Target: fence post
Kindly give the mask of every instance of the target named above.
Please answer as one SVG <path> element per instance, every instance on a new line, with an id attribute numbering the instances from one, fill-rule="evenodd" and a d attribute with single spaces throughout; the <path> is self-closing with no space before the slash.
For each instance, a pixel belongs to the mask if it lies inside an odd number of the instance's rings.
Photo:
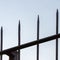
<path id="1" fill-rule="evenodd" d="M 3 27 L 1 27 L 0 32 L 0 51 L 2 51 L 3 45 Z M 2 60 L 2 55 L 0 55 L 0 60 Z"/>
<path id="2" fill-rule="evenodd" d="M 20 29 L 21 31 L 20 26 L 21 28 L 20 24 L 20 20 L 19 19 L 18 30 L 18 46 L 20 46 L 20 41 L 21 43 L 20 38 L 21 38 L 20 35 Z M 18 60 L 20 60 L 20 48 L 18 51 Z"/>
<path id="3" fill-rule="evenodd" d="M 9 53 L 10 55 L 9 56 L 9 60 L 20 60 L 20 49 Z M 20 46 L 20 22 L 19 20 L 18 29 L 18 46 Z"/>
<path id="4" fill-rule="evenodd" d="M 39 16 L 38 14 L 37 25 L 37 40 L 39 40 Z M 39 44 L 37 44 L 37 60 L 39 60 Z"/>
<path id="5" fill-rule="evenodd" d="M 56 15 L 56 35 L 58 35 L 58 10 L 57 8 Z M 58 38 L 56 38 L 56 60 L 58 60 Z"/>

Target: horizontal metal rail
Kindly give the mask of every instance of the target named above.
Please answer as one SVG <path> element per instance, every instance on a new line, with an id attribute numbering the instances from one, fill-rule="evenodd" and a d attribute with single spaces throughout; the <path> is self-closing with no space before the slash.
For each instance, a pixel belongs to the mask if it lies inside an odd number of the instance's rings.
<path id="1" fill-rule="evenodd" d="M 9 49 L 4 50 L 0 52 L 0 55 L 5 54 L 9 55 L 8 54 L 8 53 L 21 49 L 29 47 L 34 45 L 39 44 L 46 42 L 51 41 L 57 38 L 60 38 L 60 34 L 56 35 L 54 35 L 44 38 L 37 40 L 24 44 L 23 44 L 19 46 L 14 47 Z"/>

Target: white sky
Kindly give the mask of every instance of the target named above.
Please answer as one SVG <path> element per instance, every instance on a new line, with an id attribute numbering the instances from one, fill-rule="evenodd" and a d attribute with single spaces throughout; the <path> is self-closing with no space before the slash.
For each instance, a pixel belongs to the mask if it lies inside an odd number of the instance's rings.
<path id="1" fill-rule="evenodd" d="M 39 13 L 40 19 L 40 38 L 46 37 L 52 35 L 56 33 L 55 27 L 56 19 L 55 21 L 56 17 L 56 14 L 55 16 L 57 7 L 60 12 L 60 0 L 0 0 L 0 26 L 3 26 L 4 34 L 4 38 L 3 38 L 4 40 L 3 45 L 4 43 L 3 48 L 4 49 L 10 48 L 16 46 L 17 46 L 18 38 L 18 22 L 20 19 L 21 25 L 21 44 L 23 44 L 31 41 L 36 40 L 36 31 L 37 31 L 36 27 L 37 23 L 36 25 L 37 21 L 37 16 Z M 40 53 L 39 51 L 40 55 L 40 60 L 55 60 L 55 41 L 51 41 L 51 42 L 44 43 L 40 45 L 40 51 L 39 49 Z M 36 46 L 32 46 L 34 47 L 31 47 L 21 50 L 21 60 L 36 60 Z M 4 60 L 8 60 L 8 57 L 4 56 L 3 59 Z M 60 33 L 60 29 L 59 27 L 59 31 Z M 59 56 L 60 58 L 60 53 Z M 60 23 L 60 21 L 58 22 Z M 58 25 L 60 26 L 60 24 Z M 60 44 L 59 45 L 60 47 Z"/>

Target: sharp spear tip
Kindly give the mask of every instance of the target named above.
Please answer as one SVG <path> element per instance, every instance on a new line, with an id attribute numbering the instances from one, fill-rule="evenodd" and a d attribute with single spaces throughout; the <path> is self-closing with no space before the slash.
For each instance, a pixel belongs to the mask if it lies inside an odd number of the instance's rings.
<path id="1" fill-rule="evenodd" d="M 18 29 L 19 31 L 21 24 L 20 26 L 20 21 L 19 19 L 18 25 Z"/>
<path id="2" fill-rule="evenodd" d="M 20 19 L 19 22 L 20 24 Z"/>
<path id="3" fill-rule="evenodd" d="M 20 19 L 18 24 L 20 25 Z"/>
<path id="4" fill-rule="evenodd" d="M 58 12 L 58 7 L 57 10 Z"/>
<path id="5" fill-rule="evenodd" d="M 39 14 L 37 20 L 38 22 L 39 20 Z"/>
<path id="6" fill-rule="evenodd" d="M 39 15 L 38 13 L 38 17 L 39 19 Z"/>
<path id="7" fill-rule="evenodd" d="M 3 29 L 2 25 L 1 28 L 2 29 Z"/>
<path id="8" fill-rule="evenodd" d="M 1 25 L 1 31 L 3 31 L 3 27 Z"/>
<path id="9" fill-rule="evenodd" d="M 58 14 L 58 9 L 56 11 Z"/>

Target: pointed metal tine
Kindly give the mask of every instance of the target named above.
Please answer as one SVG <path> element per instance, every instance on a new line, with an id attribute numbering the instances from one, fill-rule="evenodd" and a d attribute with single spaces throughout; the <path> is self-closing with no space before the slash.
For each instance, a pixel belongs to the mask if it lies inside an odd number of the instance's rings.
<path id="1" fill-rule="evenodd" d="M 19 26 L 18 24 L 19 27 L 19 31 L 20 29 L 20 19 L 19 22 Z"/>
<path id="2" fill-rule="evenodd" d="M 3 31 L 3 27 L 1 25 L 1 31 Z"/>
<path id="3" fill-rule="evenodd" d="M 58 15 L 59 13 L 57 8 L 56 13 L 56 36 L 58 33 L 58 18 L 60 17 Z M 58 38 L 56 38 L 56 60 L 58 60 Z"/>
<path id="4" fill-rule="evenodd" d="M 37 41 L 39 38 L 39 16 L 38 14 L 37 23 Z"/>
<path id="5" fill-rule="evenodd" d="M 19 26 L 20 24 L 20 19 L 19 21 Z"/>
<path id="6" fill-rule="evenodd" d="M 57 20 L 58 18 L 58 13 L 59 13 L 57 8 L 56 15 Z"/>
<path id="7" fill-rule="evenodd" d="M 1 52 L 3 48 L 3 27 L 1 25 Z M 1 56 L 1 60 L 2 60 L 2 54 Z"/>
<path id="8" fill-rule="evenodd" d="M 56 12 L 58 13 L 58 8 Z"/>
<path id="9" fill-rule="evenodd" d="M 38 14 L 37 23 L 37 40 L 39 40 L 39 16 Z M 39 60 L 39 44 L 37 44 L 37 60 Z"/>
<path id="10" fill-rule="evenodd" d="M 1 45 L 3 41 L 3 27 L 1 25 Z M 0 46 L 2 47 L 2 45 Z M 2 50 L 2 48 L 0 49 Z"/>
<path id="11" fill-rule="evenodd" d="M 38 14 L 37 22 L 39 23 L 39 16 Z"/>
<path id="12" fill-rule="evenodd" d="M 20 39 L 20 21 L 19 19 L 18 30 L 18 45 L 19 47 L 21 42 Z M 20 60 L 20 50 L 18 50 L 18 60 Z"/>
<path id="13" fill-rule="evenodd" d="M 56 34 L 58 34 L 58 17 L 59 19 L 58 14 L 58 10 L 57 8 L 56 15 Z"/>
<path id="14" fill-rule="evenodd" d="M 20 44 L 20 21 L 19 19 L 18 30 L 18 41 L 19 39 L 18 44 L 19 46 Z"/>

